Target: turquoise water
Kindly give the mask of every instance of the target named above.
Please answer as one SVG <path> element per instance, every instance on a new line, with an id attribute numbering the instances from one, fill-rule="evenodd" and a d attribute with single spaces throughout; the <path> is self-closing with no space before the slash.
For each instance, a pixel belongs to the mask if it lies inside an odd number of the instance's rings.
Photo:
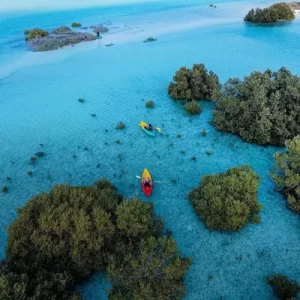
<path id="1" fill-rule="evenodd" d="M 276 192 L 268 174 L 273 165 L 273 154 L 282 148 L 264 147 L 246 143 L 234 135 L 218 132 L 209 123 L 212 118 L 213 103 L 201 102 L 202 114 L 195 117 L 188 116 L 181 105 L 170 100 L 167 95 L 167 87 L 175 71 L 181 66 L 201 62 L 218 74 L 222 82 L 231 77 L 242 77 L 254 70 L 277 69 L 284 66 L 300 76 L 300 20 L 277 27 L 250 26 L 241 22 L 242 16 L 253 4 L 245 2 L 220 3 L 213 12 L 207 5 L 199 6 L 192 1 L 185 5 L 164 3 L 71 11 L 11 15 L 1 16 L 0 23 L 3 38 L 0 43 L 0 125 L 1 132 L 0 149 L 0 186 L 9 185 L 9 194 L 0 194 L 0 255 L 4 257 L 7 227 L 16 216 L 16 209 L 25 204 L 28 198 L 59 183 L 89 184 L 102 177 L 106 177 L 116 185 L 121 193 L 128 197 L 137 196 L 148 201 L 141 192 L 137 175 L 141 175 L 144 167 L 149 169 L 154 179 L 162 182 L 155 185 L 151 199 L 155 205 L 156 213 L 164 217 L 166 227 L 170 228 L 183 254 L 192 257 L 193 263 L 186 277 L 187 299 L 265 299 L 273 299 L 271 289 L 265 285 L 264 276 L 274 272 L 284 273 L 300 282 L 299 261 L 299 218 L 288 210 L 281 195 Z M 203 175 L 220 172 L 241 164 L 251 165 L 260 176 L 259 200 L 264 207 L 261 213 L 262 222 L 258 225 L 250 225 L 238 233 L 209 232 L 195 214 L 187 199 L 187 193 L 198 184 Z M 103 40 L 50 53 L 29 53 L 22 40 L 24 29 L 40 24 L 47 29 L 75 20 L 90 25 L 104 21 L 113 29 Z M 105 289 L 108 285 L 104 275 L 95 275 L 81 288 L 86 300 L 107 299 Z M 144 120 L 162 128 L 162 135 L 151 138 L 138 127 L 139 120 Z M 45 151 L 45 157 L 39 158 L 35 166 L 28 165 L 30 157 L 39 151 Z M 153 110 L 145 109 L 145 101 L 153 99 L 156 105 Z M 151 34 L 159 40 L 154 43 L 141 43 Z M 116 130 L 115 126 L 121 120 L 127 125 L 125 130 Z M 116 42 L 114 47 L 103 47 L 110 41 Z M 78 103 L 78 97 L 86 98 L 86 103 Z M 34 171 L 31 177 L 26 174 L 28 170 Z M 211 156 L 206 155 L 206 150 L 214 152 Z M 204 128 L 208 136 L 200 135 Z M 6 180 L 6 176 L 11 176 L 11 183 Z M 213 275 L 213 280 L 208 280 L 208 275 Z"/>

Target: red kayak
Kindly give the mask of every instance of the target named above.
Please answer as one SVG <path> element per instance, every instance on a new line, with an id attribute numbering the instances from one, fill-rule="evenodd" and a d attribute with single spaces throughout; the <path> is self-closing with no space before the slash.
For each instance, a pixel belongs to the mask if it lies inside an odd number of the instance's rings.
<path id="1" fill-rule="evenodd" d="M 153 188 L 153 182 L 150 174 L 148 170 L 145 168 L 142 175 L 141 184 L 142 189 L 145 195 L 148 197 L 151 195 Z"/>

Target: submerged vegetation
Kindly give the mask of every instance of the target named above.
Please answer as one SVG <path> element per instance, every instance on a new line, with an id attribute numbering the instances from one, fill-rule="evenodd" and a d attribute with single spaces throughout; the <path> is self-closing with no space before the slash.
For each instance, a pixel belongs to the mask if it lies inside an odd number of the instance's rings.
<path id="1" fill-rule="evenodd" d="M 296 281 L 292 280 L 290 280 L 287 276 L 279 274 L 271 274 L 273 275 L 267 277 L 266 280 L 268 284 L 272 286 L 273 289 L 275 294 L 279 299 L 283 300 L 296 299 L 297 297 L 298 292 L 300 291 L 300 287 Z"/>
<path id="2" fill-rule="evenodd" d="M 271 176 L 274 181 L 277 185 L 278 190 L 281 191 L 286 198 L 287 199 L 289 208 L 300 215 L 300 136 L 296 136 L 294 139 L 286 142 L 286 152 L 277 152 L 275 155 L 275 168 Z"/>
<path id="3" fill-rule="evenodd" d="M 246 16 L 245 15 L 244 21 L 248 21 L 254 23 L 274 23 L 281 20 L 288 21 L 293 20 L 295 19 L 295 15 L 289 4 L 285 3 L 281 2 L 283 3 L 278 3 L 274 4 L 267 8 L 262 9 L 258 8 L 254 9 L 251 9 Z"/>
<path id="4" fill-rule="evenodd" d="M 175 100 L 182 100 L 186 101 L 199 100 L 211 100 L 214 93 L 220 89 L 219 79 L 216 74 L 211 71 L 208 72 L 204 64 L 194 64 L 192 69 L 188 69 L 185 67 L 180 68 L 175 74 L 173 78 L 174 82 L 170 82 L 168 89 L 169 95 Z"/>
<path id="5" fill-rule="evenodd" d="M 147 108 L 154 108 L 155 103 L 154 102 L 153 100 L 150 100 L 146 102 L 145 105 Z"/>
<path id="6" fill-rule="evenodd" d="M 49 299 L 77 300 L 81 299 L 80 293 L 74 290 L 74 286 L 87 278 L 94 272 L 107 271 L 108 277 L 112 284 L 112 288 L 109 292 L 109 299 L 181 299 L 185 294 L 184 280 L 185 274 L 191 263 L 190 259 L 181 257 L 177 249 L 175 241 L 162 233 L 163 224 L 161 218 L 155 216 L 153 205 L 136 199 L 128 200 L 117 194 L 114 186 L 106 180 L 102 180 L 89 187 L 73 187 L 66 185 L 60 185 L 53 188 L 48 194 L 43 193 L 29 200 L 26 206 L 18 211 L 18 217 L 10 227 L 8 233 L 7 260 L 3 261 L 0 270 L 0 299 Z"/>
<path id="7" fill-rule="evenodd" d="M 121 120 L 116 126 L 116 129 L 124 129 L 126 127 L 125 122 L 124 124 Z"/>
<path id="8" fill-rule="evenodd" d="M 189 199 L 200 218 L 201 218 L 209 229 L 228 231 L 234 231 L 239 230 L 243 227 L 250 221 L 255 223 L 259 222 L 258 214 L 262 208 L 257 199 L 257 193 L 259 182 L 259 176 L 248 166 L 230 168 L 229 170 L 222 174 L 216 174 L 204 176 L 199 186 L 189 193 Z"/>
<path id="9" fill-rule="evenodd" d="M 235 133 L 241 136 L 244 140 L 261 144 L 283 145 L 287 139 L 291 139 L 300 133 L 300 77 L 293 75 L 284 67 L 275 73 L 268 69 L 264 72 L 254 72 L 245 77 L 243 81 L 237 78 L 229 79 L 222 88 L 224 89 L 214 96 L 216 104 L 214 115 L 214 124 L 216 128 L 223 131 Z"/>

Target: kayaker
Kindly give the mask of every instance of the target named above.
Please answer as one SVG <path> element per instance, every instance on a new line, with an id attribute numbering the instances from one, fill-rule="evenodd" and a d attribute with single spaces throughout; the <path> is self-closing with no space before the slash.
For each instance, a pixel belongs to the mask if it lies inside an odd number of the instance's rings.
<path id="1" fill-rule="evenodd" d="M 146 187 L 150 187 L 152 183 L 153 182 L 149 179 L 147 177 L 144 181 L 144 186 Z"/>
<path id="2" fill-rule="evenodd" d="M 153 126 L 150 124 L 148 124 L 145 128 L 146 130 L 151 131 L 153 130 Z"/>
<path id="3" fill-rule="evenodd" d="M 97 31 L 97 32 L 97 36 L 99 39 L 100 35 L 99 31 Z"/>

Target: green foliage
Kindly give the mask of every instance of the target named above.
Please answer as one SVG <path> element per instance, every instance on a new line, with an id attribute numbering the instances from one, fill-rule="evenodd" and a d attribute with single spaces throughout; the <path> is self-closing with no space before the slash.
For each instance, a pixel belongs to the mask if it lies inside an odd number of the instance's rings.
<path id="1" fill-rule="evenodd" d="M 28 41 L 37 37 L 43 37 L 48 36 L 49 33 L 48 32 L 38 28 L 35 28 L 31 30 L 26 30 L 25 32 L 25 36 L 26 34 L 25 40 Z"/>
<path id="2" fill-rule="evenodd" d="M 56 273 L 69 272 L 75 279 L 86 278 L 91 272 L 104 270 L 109 250 L 115 230 L 112 219 L 112 214 L 120 201 L 120 197 L 115 194 L 113 186 L 105 181 L 101 181 L 92 187 L 72 187 L 65 185 L 57 186 L 48 194 L 41 194 L 29 201 L 27 206 L 18 211 L 19 218 L 10 226 L 7 250 L 7 258 L 9 262 L 18 262 L 24 272 L 28 266 L 32 270 L 38 270 L 42 264 L 47 271 Z"/>
<path id="3" fill-rule="evenodd" d="M 11 300 L 81 300 L 81 295 L 73 290 L 74 286 L 94 272 L 108 270 L 113 285 L 111 295 L 112 300 L 115 294 L 123 300 L 130 295 L 139 297 L 143 295 L 161 295 L 159 299 L 170 299 L 175 294 L 178 300 L 184 293 L 184 275 L 190 264 L 189 258 L 180 258 L 174 240 L 161 237 L 163 225 L 161 218 L 155 217 L 153 203 L 145 203 L 137 199 L 125 200 L 117 194 L 114 186 L 106 180 L 102 180 L 89 187 L 73 187 L 66 185 L 55 186 L 49 193 L 43 193 L 29 200 L 26 206 L 18 210 L 18 217 L 8 229 L 7 262 L 3 262 L 0 266 L 0 299 Z M 136 274 L 142 274 L 145 269 L 147 273 L 141 278 L 135 278 Z M 136 266 L 135 261 L 140 262 L 144 266 Z M 157 284 L 158 279 L 163 282 Z M 148 260 L 153 257 L 152 263 Z M 131 288 L 130 281 L 134 282 Z M 130 273 L 130 277 L 125 278 Z"/>
<path id="4" fill-rule="evenodd" d="M 82 23 L 75 22 L 74 21 L 71 25 L 71 27 L 76 28 L 83 26 L 80 24 Z"/>
<path id="5" fill-rule="evenodd" d="M 109 292 L 109 300 L 134 299 L 160 300 L 171 299 L 181 299 L 186 293 L 183 281 L 185 274 L 191 263 L 190 259 L 180 257 L 175 242 L 172 238 L 164 237 L 158 238 L 154 237 L 150 237 L 141 241 L 138 251 L 134 253 L 130 251 L 126 254 L 121 262 L 112 261 L 108 267 L 108 277 L 114 287 Z"/>
<path id="6" fill-rule="evenodd" d="M 285 3 L 276 3 L 267 8 L 262 9 L 258 8 L 254 9 L 251 9 L 245 17 L 243 21 L 247 21 L 255 23 L 272 23 L 276 22 L 280 20 L 291 20 L 295 19 L 295 15 L 289 4 Z"/>
<path id="7" fill-rule="evenodd" d="M 219 79 L 216 74 L 211 71 L 209 73 L 203 64 L 194 64 L 192 69 L 188 69 L 185 67 L 180 68 L 175 74 L 173 78 L 174 82 L 170 82 L 168 89 L 168 92 L 171 97 L 176 100 L 178 99 L 181 100 L 190 101 L 194 99 L 197 100 L 211 100 L 214 93 L 220 89 Z"/>
<path id="8" fill-rule="evenodd" d="M 229 79 L 222 90 L 213 97 L 216 103 L 214 114 L 214 124 L 219 130 L 236 133 L 241 136 L 244 140 L 254 142 L 260 144 L 266 144 L 283 145 L 286 140 L 292 138 L 300 133 L 300 78 L 291 74 L 286 68 L 282 68 L 277 72 L 273 72 L 267 69 L 264 73 L 258 72 L 253 72 L 242 81 L 238 79 Z"/>
<path id="9" fill-rule="evenodd" d="M 289 208 L 300 215 L 300 136 L 296 136 L 294 139 L 286 142 L 286 152 L 282 153 L 278 151 L 275 155 L 275 167 L 272 173 L 271 172 L 271 177 L 277 185 L 278 190 L 280 190 L 287 199 Z"/>
<path id="10" fill-rule="evenodd" d="M 0 266 L 0 299 L 3 300 L 80 300 L 82 299 L 79 293 L 71 291 L 74 284 L 72 277 L 65 273 L 53 273 L 45 271 L 40 271 L 34 274 L 30 278 L 26 273 L 19 274 L 9 269 L 8 265 L 3 261 Z"/>
<path id="11" fill-rule="evenodd" d="M 121 120 L 116 126 L 116 129 L 124 129 L 126 126 Z"/>
<path id="12" fill-rule="evenodd" d="M 145 106 L 148 108 L 154 108 L 154 101 L 152 100 L 150 100 L 146 102 Z"/>
<path id="13" fill-rule="evenodd" d="M 225 173 L 204 176 L 199 186 L 189 193 L 189 198 L 196 212 L 209 229 L 217 230 L 232 231 L 240 230 L 249 221 L 253 220 L 257 223 L 257 215 L 261 209 L 261 205 L 258 203 L 257 196 L 257 192 L 259 183 L 258 176 L 250 167 L 245 166 L 228 169 Z"/>
<path id="14" fill-rule="evenodd" d="M 153 204 L 151 203 L 146 203 L 142 202 L 137 199 L 131 200 L 126 200 L 121 203 L 118 207 L 116 211 L 117 221 L 117 227 L 120 231 L 120 235 L 125 235 L 129 239 L 134 239 L 138 237 L 139 239 L 153 235 L 157 235 L 161 232 L 163 225 L 160 219 L 155 218 Z"/>
<path id="15" fill-rule="evenodd" d="M 188 113 L 191 114 L 196 115 L 194 114 L 199 114 L 201 112 L 201 108 L 200 104 L 198 104 L 194 99 L 193 101 L 186 103 L 185 108 Z"/>
<path id="16" fill-rule="evenodd" d="M 279 299 L 286 300 L 291 299 L 295 299 L 297 298 L 297 294 L 300 290 L 300 287 L 297 282 L 293 280 L 289 280 L 287 276 L 279 274 L 274 274 L 266 278 L 267 283 L 273 287 L 274 292 Z"/>

